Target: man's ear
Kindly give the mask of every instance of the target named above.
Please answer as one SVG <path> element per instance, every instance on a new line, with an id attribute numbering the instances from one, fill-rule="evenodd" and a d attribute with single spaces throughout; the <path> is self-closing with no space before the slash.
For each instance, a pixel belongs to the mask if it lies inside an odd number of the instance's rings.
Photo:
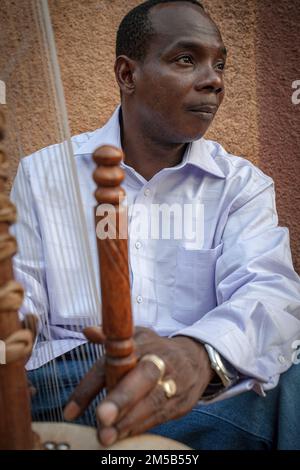
<path id="1" fill-rule="evenodd" d="M 117 82 L 119 86 L 121 93 L 129 95 L 134 93 L 136 84 L 135 81 L 137 65 L 137 62 L 131 59 L 124 55 L 120 55 L 116 60 L 114 69 Z"/>

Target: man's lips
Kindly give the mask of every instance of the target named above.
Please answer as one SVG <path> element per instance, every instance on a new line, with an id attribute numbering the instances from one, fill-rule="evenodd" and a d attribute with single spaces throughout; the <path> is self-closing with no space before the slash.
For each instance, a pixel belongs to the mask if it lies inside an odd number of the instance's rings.
<path id="1" fill-rule="evenodd" d="M 202 105 L 198 105 L 189 107 L 188 110 L 188 111 L 196 113 L 200 113 L 214 114 L 217 112 L 218 107 L 217 105 L 209 104 L 204 104 Z"/>
<path id="2" fill-rule="evenodd" d="M 203 104 L 199 105 L 191 106 L 187 108 L 188 112 L 200 119 L 205 121 L 205 120 L 209 121 L 213 120 L 216 113 L 218 109 L 218 106 L 214 104 Z"/>

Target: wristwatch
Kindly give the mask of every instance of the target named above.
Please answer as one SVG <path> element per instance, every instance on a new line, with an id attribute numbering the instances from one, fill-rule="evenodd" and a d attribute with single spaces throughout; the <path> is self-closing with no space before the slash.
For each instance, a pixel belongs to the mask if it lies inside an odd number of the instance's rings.
<path id="1" fill-rule="evenodd" d="M 211 382 L 210 382 L 200 400 L 207 401 L 213 399 L 238 382 L 239 378 L 238 371 L 211 346 L 208 344 L 203 344 L 206 350 L 210 361 L 211 367 L 216 373 L 218 377 Z"/>

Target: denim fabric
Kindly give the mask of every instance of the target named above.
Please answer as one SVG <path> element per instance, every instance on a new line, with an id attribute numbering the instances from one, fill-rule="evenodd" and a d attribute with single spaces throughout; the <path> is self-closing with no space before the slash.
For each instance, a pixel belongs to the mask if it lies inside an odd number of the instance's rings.
<path id="1" fill-rule="evenodd" d="M 276 388 L 268 392 L 265 398 L 259 396 L 252 391 L 240 395 L 214 404 L 195 406 L 192 411 L 182 418 L 157 426 L 149 431 L 184 443 L 194 449 L 221 450 L 296 449 L 300 450 L 300 367 L 294 366 L 282 375 L 279 384 Z M 29 379 L 38 391 L 32 401 L 32 412 L 34 421 L 55 420 L 62 421 L 62 409 L 80 378 L 91 364 L 91 360 L 85 361 L 77 359 L 69 353 L 65 361 L 59 359 L 28 373 Z M 95 407 L 97 402 L 95 400 L 89 410 L 77 422 L 82 424 L 95 425 Z M 57 380 L 53 380 L 54 366 L 56 370 Z"/>
<path id="2" fill-rule="evenodd" d="M 279 384 L 276 388 L 268 392 L 266 397 L 261 397 L 251 391 L 223 401 L 208 405 L 197 405 L 190 413 L 183 417 L 153 428 L 150 432 L 180 441 L 197 450 L 263 450 L 270 449 L 293 450 L 300 450 L 300 367 L 294 366 L 282 375 Z"/>

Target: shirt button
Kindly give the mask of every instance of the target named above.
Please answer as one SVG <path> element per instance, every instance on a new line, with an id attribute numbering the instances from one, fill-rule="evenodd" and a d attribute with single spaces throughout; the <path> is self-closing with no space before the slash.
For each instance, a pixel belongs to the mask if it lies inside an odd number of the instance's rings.
<path id="1" fill-rule="evenodd" d="M 278 359 L 281 364 L 284 364 L 286 362 L 286 358 L 282 355 L 280 355 L 279 354 Z"/>
<path id="2" fill-rule="evenodd" d="M 141 297 L 140 295 L 136 297 L 137 304 L 138 302 L 139 304 L 143 302 L 143 300 L 142 295 Z"/>
<path id="3" fill-rule="evenodd" d="M 151 193 L 151 191 L 148 187 L 146 190 L 145 188 L 144 194 L 147 198 Z"/>
<path id="4" fill-rule="evenodd" d="M 140 241 L 137 241 L 135 244 L 136 249 L 140 249 L 142 245 Z"/>

